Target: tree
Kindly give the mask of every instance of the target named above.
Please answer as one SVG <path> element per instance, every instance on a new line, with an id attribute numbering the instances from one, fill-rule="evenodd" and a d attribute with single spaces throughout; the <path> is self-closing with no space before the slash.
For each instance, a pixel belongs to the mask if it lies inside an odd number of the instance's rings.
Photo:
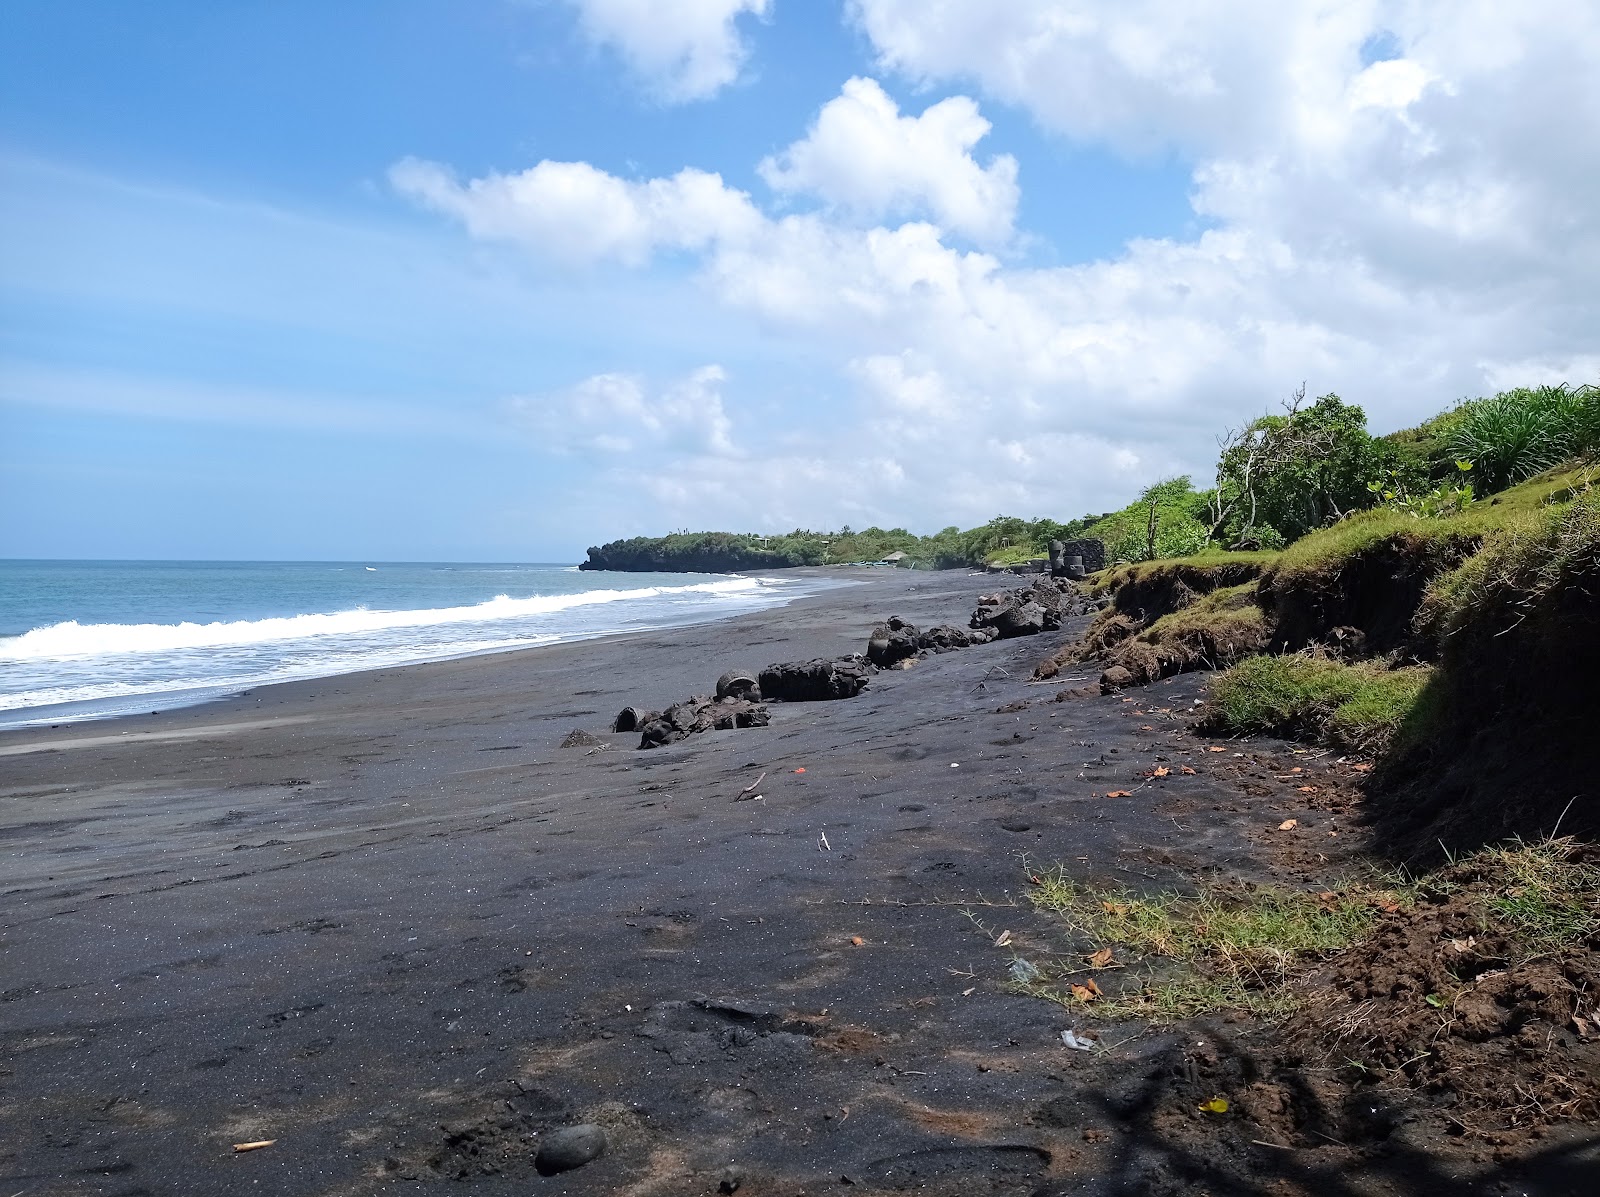
<path id="1" fill-rule="evenodd" d="M 1328 393 L 1306 408 L 1304 384 L 1284 404 L 1284 415 L 1265 415 L 1223 436 L 1217 471 L 1217 487 L 1210 514 L 1212 536 L 1236 539 L 1266 528 L 1291 540 L 1371 502 L 1367 483 L 1380 474 L 1392 450 L 1378 444 L 1367 432 L 1364 410 Z"/>

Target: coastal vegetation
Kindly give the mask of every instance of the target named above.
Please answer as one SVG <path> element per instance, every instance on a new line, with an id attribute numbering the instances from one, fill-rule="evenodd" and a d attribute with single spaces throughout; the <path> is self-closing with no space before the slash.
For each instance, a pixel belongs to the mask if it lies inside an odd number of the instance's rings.
<path id="1" fill-rule="evenodd" d="M 1160 480 L 1120 510 L 1062 520 L 1001 515 L 973 528 L 947 527 L 926 536 L 901 527 L 794 531 L 777 534 L 678 531 L 664 536 L 629 538 L 590 548 L 582 568 L 685 572 L 750 570 L 879 562 L 898 552 L 901 565 L 930 569 L 1012 565 L 1047 557 L 1051 540 L 1099 539 L 1108 562 L 1134 563 L 1237 552 L 1270 552 L 1294 546 L 1284 566 L 1291 568 L 1317 555 L 1338 557 L 1352 538 L 1376 539 L 1408 528 L 1448 554 L 1451 545 L 1434 533 L 1461 533 L 1455 544 L 1470 542 L 1487 523 L 1480 502 L 1600 447 L 1600 386 L 1522 388 L 1464 402 L 1418 426 L 1381 436 L 1369 433 L 1364 409 L 1330 393 L 1307 403 L 1303 386 L 1275 411 L 1223 433 L 1212 486 L 1199 490 L 1189 476 Z M 1333 539 L 1317 536 L 1339 528 Z"/>
<path id="2" fill-rule="evenodd" d="M 1459 405 L 1415 428 L 1383 438 L 1367 438 L 1358 411 L 1330 396 L 1306 407 L 1297 395 L 1284 410 L 1226 437 L 1211 509 L 1226 542 L 1281 548 L 1226 553 L 1215 539 L 1203 553 L 1115 566 L 1090 581 L 1108 602 L 1081 639 L 1038 664 L 1038 678 L 1090 660 L 1103 663 L 1102 687 L 1138 685 L 1185 670 L 1220 668 L 1201 727 L 1217 734 L 1272 733 L 1371 758 L 1379 801 L 1370 810 L 1397 851 L 1427 855 L 1440 841 L 1487 843 L 1507 835 L 1600 830 L 1586 756 L 1596 708 L 1588 688 L 1600 655 L 1600 387 L 1549 386 L 1514 390 Z"/>

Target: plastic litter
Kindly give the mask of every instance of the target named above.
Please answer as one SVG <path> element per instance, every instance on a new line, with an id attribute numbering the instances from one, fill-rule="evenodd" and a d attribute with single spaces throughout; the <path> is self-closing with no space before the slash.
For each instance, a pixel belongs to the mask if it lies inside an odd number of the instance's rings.
<path id="1" fill-rule="evenodd" d="M 1092 1040 L 1080 1037 L 1071 1029 L 1065 1029 L 1059 1035 L 1064 1045 L 1073 1050 L 1086 1051 L 1092 1051 L 1095 1045 Z"/>

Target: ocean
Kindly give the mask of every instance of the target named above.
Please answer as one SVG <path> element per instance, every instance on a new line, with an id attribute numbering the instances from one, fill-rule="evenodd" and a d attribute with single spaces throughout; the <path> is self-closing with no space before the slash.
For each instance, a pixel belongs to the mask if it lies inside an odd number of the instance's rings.
<path id="1" fill-rule="evenodd" d="M 839 582 L 815 578 L 580 572 L 572 565 L 348 562 L 132 562 L 0 560 L 0 727 L 67 722 L 187 704 L 265 684 L 713 620 L 783 604 Z"/>

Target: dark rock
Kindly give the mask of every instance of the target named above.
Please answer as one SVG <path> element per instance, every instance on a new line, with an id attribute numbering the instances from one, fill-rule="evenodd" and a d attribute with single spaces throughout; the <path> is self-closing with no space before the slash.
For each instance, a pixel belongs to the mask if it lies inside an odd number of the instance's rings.
<path id="1" fill-rule="evenodd" d="M 535 1168 L 541 1175 L 548 1176 L 573 1170 L 595 1160 L 605 1152 L 608 1142 L 605 1129 L 593 1124 L 582 1124 L 554 1132 L 547 1137 L 535 1156 Z"/>
<path id="2" fill-rule="evenodd" d="M 918 629 L 894 616 L 886 625 L 879 625 L 873 631 L 869 640 L 866 654 L 869 661 L 879 668 L 890 668 L 903 660 L 916 656 L 919 650 Z"/>
<path id="3" fill-rule="evenodd" d="M 970 630 L 962 629 L 949 625 L 939 625 L 919 634 L 918 639 L 919 650 L 941 653 L 965 648 L 978 643 L 984 643 L 993 638 L 992 629 Z"/>
<path id="4" fill-rule="evenodd" d="M 873 665 L 859 654 L 832 660 L 818 659 L 806 662 L 792 662 L 769 665 L 761 671 L 759 679 L 760 689 L 764 699 L 776 701 L 822 701 L 854 697 L 866 688 L 875 669 Z"/>
<path id="5" fill-rule="evenodd" d="M 613 722 L 612 728 L 613 732 L 627 732 L 641 729 L 645 724 L 660 717 L 656 712 L 647 712 L 632 706 L 624 708 L 616 717 Z"/>
<path id="6" fill-rule="evenodd" d="M 995 617 L 993 625 L 1002 639 L 1036 634 L 1045 630 L 1046 610 L 1038 602 L 1029 601 L 1003 608 Z"/>
<path id="7" fill-rule="evenodd" d="M 1114 665 L 1104 671 L 1100 679 L 1100 689 L 1102 694 L 1112 694 L 1134 684 L 1135 679 L 1130 671 L 1119 665 Z"/>
<path id="8" fill-rule="evenodd" d="M 759 701 L 760 697 L 757 677 L 751 672 L 741 669 L 734 669 L 723 674 L 718 680 L 716 686 L 716 696 L 719 700 L 731 697 L 748 699 L 752 701 Z"/>
<path id="9" fill-rule="evenodd" d="M 706 697 L 695 697 L 676 705 L 641 726 L 641 749 L 653 748 L 683 740 L 692 735 L 708 731 L 769 726 L 770 716 L 764 705 L 741 698 L 728 697 L 719 701 Z"/>

